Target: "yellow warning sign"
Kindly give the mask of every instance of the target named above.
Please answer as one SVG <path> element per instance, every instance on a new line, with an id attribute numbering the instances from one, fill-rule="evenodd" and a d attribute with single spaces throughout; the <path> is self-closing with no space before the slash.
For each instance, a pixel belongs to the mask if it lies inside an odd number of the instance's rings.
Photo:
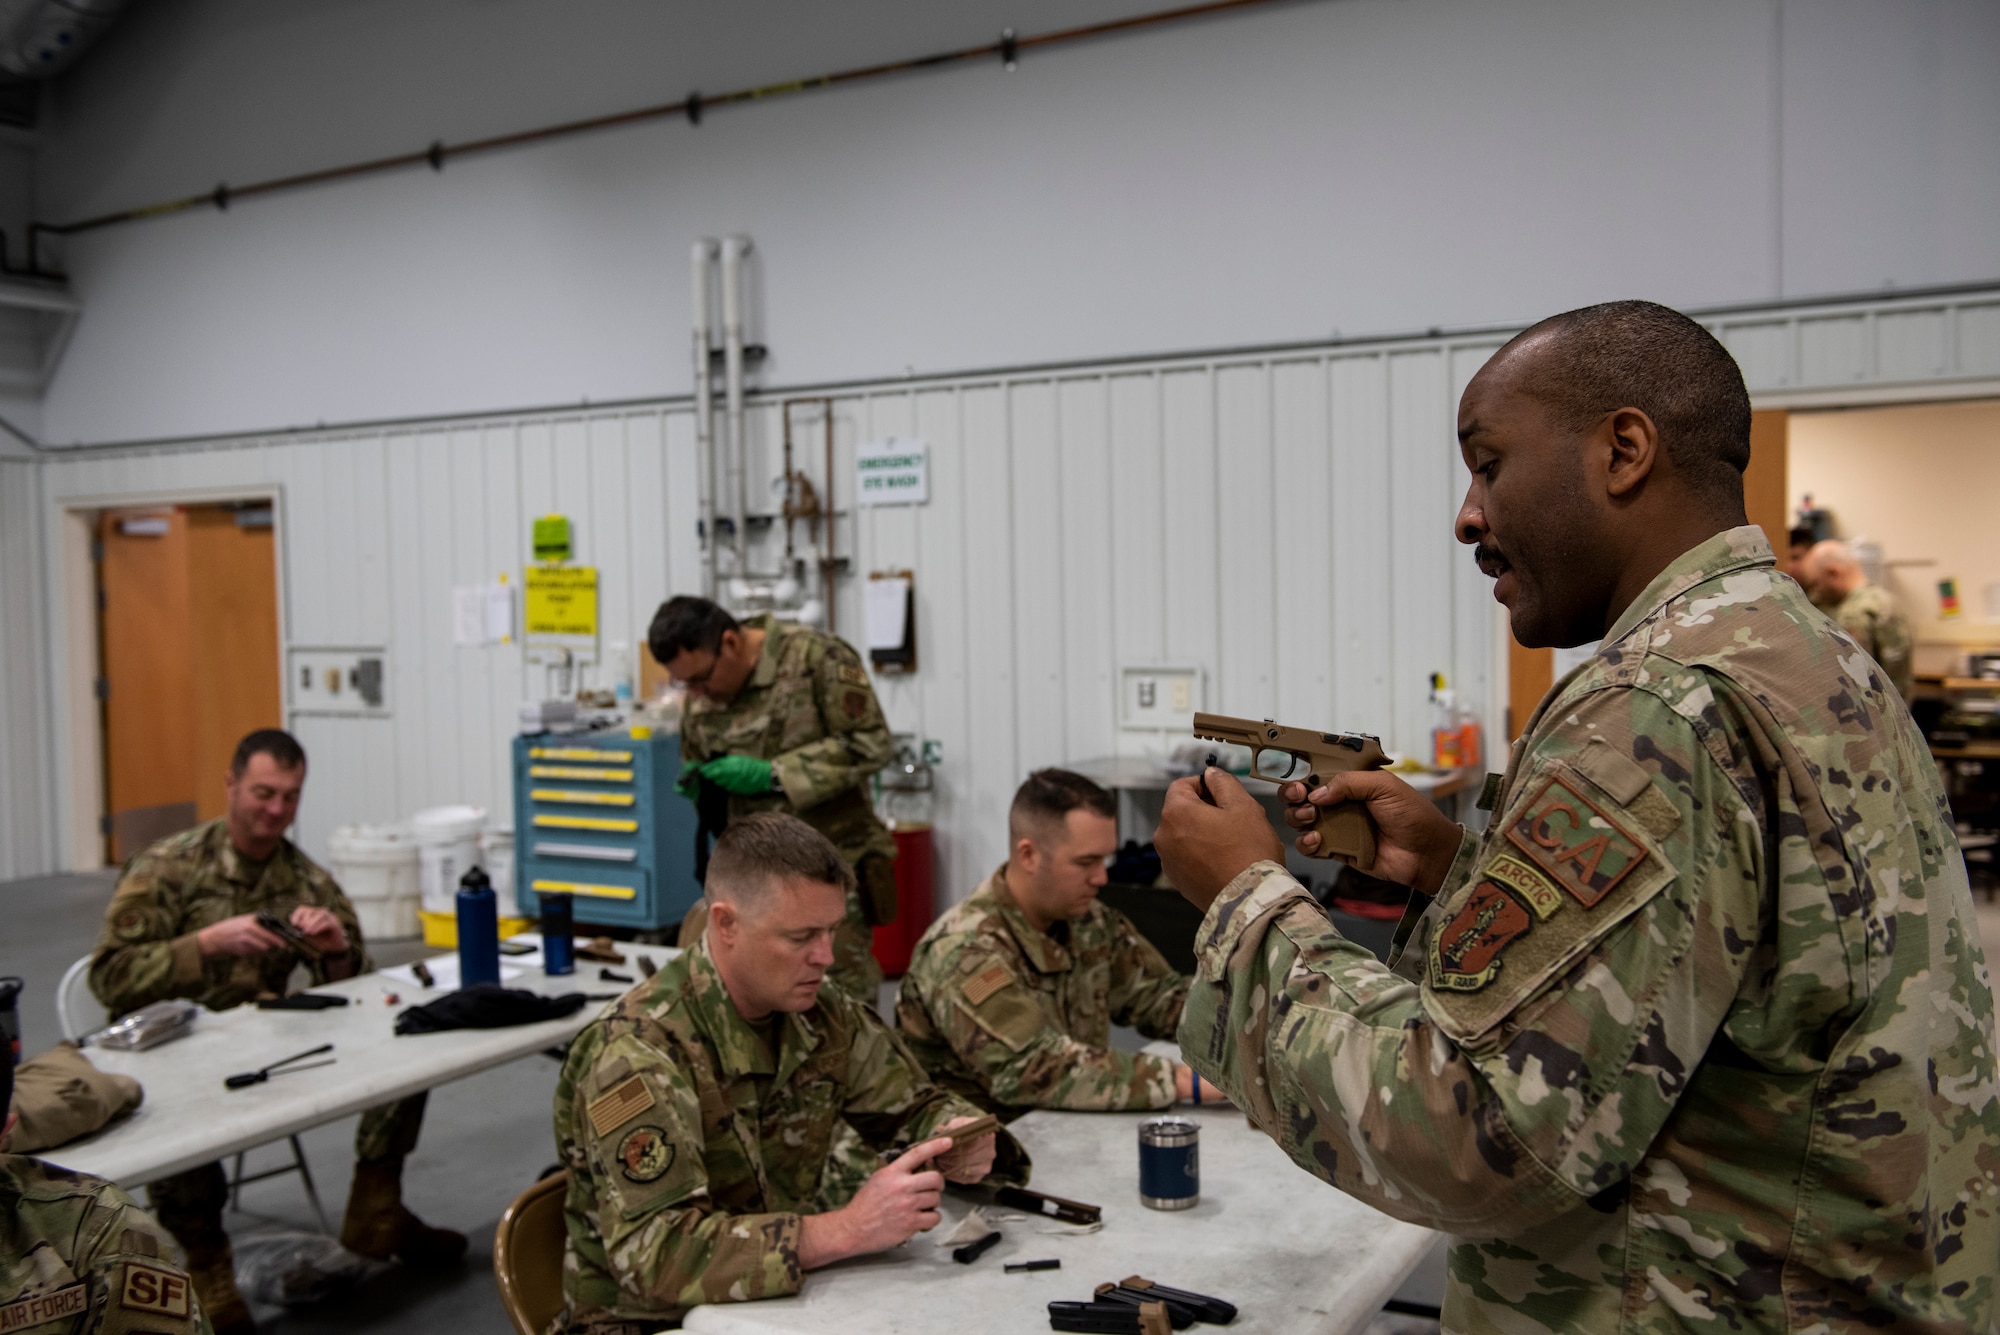
<path id="1" fill-rule="evenodd" d="M 531 566 L 524 572 L 525 604 L 524 631 L 527 636 L 561 636 L 594 637 L 598 634 L 598 570 L 594 567 L 562 566 Z"/>

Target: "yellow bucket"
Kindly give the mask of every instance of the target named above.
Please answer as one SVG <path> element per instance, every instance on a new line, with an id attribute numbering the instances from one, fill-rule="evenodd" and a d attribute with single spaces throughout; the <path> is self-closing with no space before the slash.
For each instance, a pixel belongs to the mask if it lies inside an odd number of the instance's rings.
<path id="1" fill-rule="evenodd" d="M 456 915 L 420 911 L 424 943 L 434 948 L 456 948 Z M 504 916 L 498 919 L 498 935 L 502 940 L 532 929 L 534 925 L 530 919 Z"/>

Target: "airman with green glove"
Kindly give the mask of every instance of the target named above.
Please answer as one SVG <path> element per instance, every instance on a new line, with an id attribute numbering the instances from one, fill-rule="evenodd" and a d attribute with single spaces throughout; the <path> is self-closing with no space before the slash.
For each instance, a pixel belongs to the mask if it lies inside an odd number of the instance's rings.
<path id="1" fill-rule="evenodd" d="M 777 810 L 794 813 L 829 837 L 857 874 L 848 917 L 836 937 L 833 979 L 855 995 L 872 999 L 882 976 L 870 952 L 870 928 L 894 919 L 894 840 L 873 809 L 866 782 L 893 757 L 892 738 L 858 653 L 840 638 L 764 615 L 741 622 L 706 599 L 682 595 L 662 605 L 649 628 L 649 646 L 655 659 L 689 692 L 681 730 L 682 777 L 676 791 L 699 802 L 703 787 L 726 795 L 729 822 L 756 811 Z M 682 944 L 690 944 L 706 917 L 698 910 L 690 919 Z"/>

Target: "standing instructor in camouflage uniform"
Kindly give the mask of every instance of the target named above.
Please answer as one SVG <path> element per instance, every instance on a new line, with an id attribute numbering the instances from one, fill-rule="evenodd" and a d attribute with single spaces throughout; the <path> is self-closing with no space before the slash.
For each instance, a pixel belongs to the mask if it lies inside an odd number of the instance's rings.
<path id="1" fill-rule="evenodd" d="M 1914 693 L 1913 641 L 1908 622 L 1887 589 L 1871 583 L 1846 543 L 1830 539 L 1813 545 L 1798 565 L 1794 575 L 1813 602 L 1853 637 L 1878 663 L 1906 702 Z"/>
<path id="2" fill-rule="evenodd" d="M 306 754 L 290 734 L 271 728 L 251 733 L 239 742 L 226 778 L 226 816 L 156 843 L 128 863 L 112 897 L 89 974 L 92 990 L 114 1017 L 161 999 L 185 997 L 220 1012 L 267 994 L 282 995 L 293 968 L 303 964 L 317 984 L 349 977 L 371 968 L 352 906 L 329 875 L 287 840 L 306 776 Z M 434 1266 L 456 1262 L 467 1246 L 462 1234 L 428 1227 L 400 1203 L 402 1159 L 415 1148 L 427 1096 L 419 1094 L 365 1112 L 356 1135 L 356 1166 L 340 1241 L 351 1251 L 379 1260 L 394 1255 L 409 1265 Z M 232 1252 L 221 1220 L 228 1193 L 222 1166 L 211 1163 L 154 1182 L 148 1189 L 153 1209 L 183 1247 L 202 1303 L 219 1333 L 255 1328 L 234 1282 Z M 286 919 L 305 939 L 292 944 L 256 922 L 260 911 Z"/>
<path id="3" fill-rule="evenodd" d="M 727 611 L 704 599 L 681 595 L 660 606 L 648 632 L 653 656 L 690 695 L 680 724 L 683 782 L 692 797 L 697 781 L 726 792 L 729 821 L 760 810 L 791 811 L 828 837 L 856 874 L 848 916 L 835 940 L 834 980 L 859 998 L 872 999 L 883 976 L 871 953 L 871 927 L 892 921 L 895 914 L 894 839 L 874 811 L 866 781 L 893 758 L 893 740 L 859 656 L 845 640 L 764 614 L 739 624 Z"/>
<path id="4" fill-rule="evenodd" d="M 1879 666 L 1776 571 L 1763 533 L 1745 523 L 1740 476 L 1749 456 L 1749 403 L 1736 364 L 1700 325 L 1651 303 L 1619 302 L 1546 319 L 1500 350 L 1463 393 L 1458 436 L 1471 483 L 1456 523 L 1526 646 L 1603 644 L 1551 691 L 1515 745 L 1483 838 L 1460 830 L 1393 775 L 1348 774 L 1292 803 L 1364 800 L 1382 835 L 1375 872 L 1416 890 L 1391 969 L 1342 938 L 1291 875 L 1259 805 L 1219 769 L 1170 791 L 1158 843 L 1172 879 L 1207 914 L 1197 937 L 1200 966 L 1179 1033 L 1184 1051 L 1306 1169 L 1393 1215 L 1454 1233 L 1444 1326 L 1466 1332 L 1991 1330 L 2000 1276 L 2000 1145 L 1992 1005 L 1962 861 L 1936 770 L 1899 695 Z"/>

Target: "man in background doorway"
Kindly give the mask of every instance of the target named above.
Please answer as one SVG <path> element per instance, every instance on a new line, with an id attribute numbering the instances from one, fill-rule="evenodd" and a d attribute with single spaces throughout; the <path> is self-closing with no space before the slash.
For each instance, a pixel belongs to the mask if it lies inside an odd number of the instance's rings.
<path id="1" fill-rule="evenodd" d="M 1010 857 L 966 900 L 933 924 L 918 944 L 898 998 L 896 1025 L 934 1080 L 960 1095 L 1010 1119 L 1036 1107 L 1094 1111 L 1159 1108 L 1199 1100 L 1203 1088 L 1191 1068 L 1165 1056 L 1119 1051 L 1110 1046 L 1110 1025 L 1126 1024 L 1153 1038 L 1172 1038 L 1190 985 L 1121 912 L 1097 900 L 1107 878 L 1106 861 L 1117 845 L 1114 798 L 1083 775 L 1051 767 L 1028 776 L 1009 809 Z"/>
<path id="2" fill-rule="evenodd" d="M 1788 554 L 1784 572 L 1803 584 L 1802 574 L 1807 556 L 1816 542 L 1813 529 L 1805 526 L 1796 526 L 1790 529 L 1788 537 Z"/>
<path id="3" fill-rule="evenodd" d="M 1908 623 L 1887 590 L 1870 583 L 1850 548 L 1843 542 L 1831 540 L 1814 544 L 1796 575 L 1815 605 L 1839 623 L 1879 664 L 1906 703 L 1913 695 L 1913 645 Z"/>
<path id="4" fill-rule="evenodd" d="M 158 1000 L 186 997 L 219 1012 L 266 995 L 282 995 L 294 967 L 303 966 L 318 985 L 371 969 L 353 907 L 331 877 L 287 840 L 306 777 L 306 753 L 288 732 L 264 728 L 241 739 L 226 777 L 226 815 L 156 843 L 127 864 L 112 897 L 89 974 L 92 990 L 114 1017 Z M 435 1267 L 458 1262 L 467 1245 L 463 1234 L 429 1227 L 401 1204 L 401 1166 L 418 1138 L 426 1097 L 419 1094 L 365 1112 L 355 1139 L 357 1160 L 340 1242 L 349 1250 L 374 1259 L 397 1258 L 414 1267 Z M 234 1279 L 232 1250 L 221 1217 L 229 1192 L 220 1163 L 210 1163 L 152 1183 L 147 1192 L 155 1214 L 181 1244 L 203 1307 L 219 1335 L 255 1329 Z M 289 922 L 302 939 L 291 942 L 257 922 L 267 912 Z"/>
<path id="5" fill-rule="evenodd" d="M 855 873 L 847 918 L 835 939 L 834 982 L 863 1000 L 873 1000 L 883 976 L 871 953 L 871 927 L 892 921 L 895 913 L 894 840 L 872 806 L 866 783 L 893 757 L 893 740 L 858 653 L 840 638 L 764 614 L 740 623 L 726 610 L 703 598 L 679 595 L 661 606 L 648 631 L 652 655 L 689 694 L 681 725 L 682 790 L 701 805 L 717 794 L 726 801 L 726 825 L 759 811 L 786 811 L 798 816 L 830 839 Z M 683 929 L 682 946 L 690 944 L 707 920 L 699 903 Z"/>

